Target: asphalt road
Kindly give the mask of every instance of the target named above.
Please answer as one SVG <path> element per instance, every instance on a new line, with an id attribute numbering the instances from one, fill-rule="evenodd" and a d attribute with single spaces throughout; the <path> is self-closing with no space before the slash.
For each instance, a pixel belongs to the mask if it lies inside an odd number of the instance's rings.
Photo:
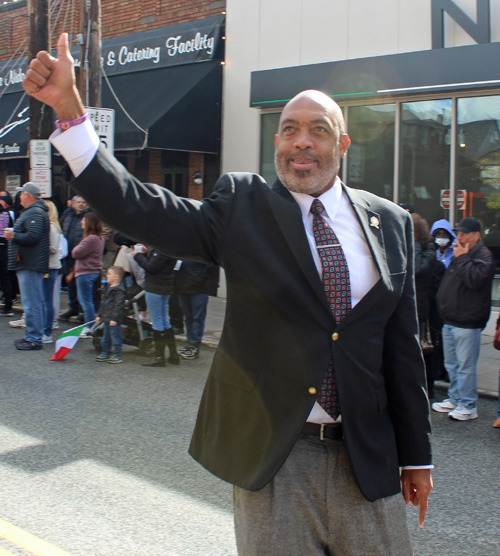
<path id="1" fill-rule="evenodd" d="M 163 369 L 147 369 L 139 365 L 143 359 L 135 350 L 127 348 L 122 365 L 98 364 L 90 340 L 81 340 L 63 362 L 48 362 L 54 348 L 33 352 L 18 352 L 11 343 L 23 333 L 9 327 L 5 318 L 0 323 L 1 368 L 0 373 L 0 538 L 3 532 L 2 519 L 76 556 L 232 556 L 236 554 L 233 529 L 231 487 L 208 474 L 188 456 L 187 449 L 202 389 L 214 351 L 204 347 L 199 359 Z M 496 405 L 493 400 L 480 400 L 478 421 L 463 423 L 452 422 L 443 414 L 433 414 L 435 446 L 435 488 L 424 529 L 418 529 L 416 510 L 409 508 L 409 520 L 416 556 L 500 556 L 500 515 L 498 511 L 500 444 L 500 431 L 492 428 Z M 33 550 L 20 548 L 22 542 L 16 538 L 14 543 L 0 539 L 0 547 L 18 556 L 34 554 Z"/>

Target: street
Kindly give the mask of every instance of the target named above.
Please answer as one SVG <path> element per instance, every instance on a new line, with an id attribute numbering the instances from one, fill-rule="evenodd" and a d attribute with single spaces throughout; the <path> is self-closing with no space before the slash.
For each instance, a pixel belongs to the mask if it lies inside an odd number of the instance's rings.
<path id="1" fill-rule="evenodd" d="M 13 340 L 22 336 L 22 330 L 11 329 L 3 318 L 0 327 L 3 360 L 0 375 L 0 554 L 23 556 L 32 554 L 86 556 L 219 556 L 236 555 L 232 518 L 232 488 L 209 474 L 191 459 L 187 451 L 201 392 L 215 350 L 203 347 L 199 359 L 155 369 L 141 367 L 142 356 L 133 348 L 125 348 L 123 364 L 97 363 L 90 340 L 81 340 L 63 362 L 49 362 L 54 346 L 46 346 L 43 351 L 19 352 L 13 347 Z M 478 421 L 462 423 L 450 421 L 445 415 L 433 413 L 435 463 L 434 488 L 425 527 L 419 530 L 415 508 L 408 509 L 410 527 L 416 556 L 499 556 L 500 515 L 498 511 L 500 444 L 500 431 L 492 428 L 497 402 L 481 398 Z M 67 552 L 37 552 L 19 540 L 5 541 L 3 520 Z"/>

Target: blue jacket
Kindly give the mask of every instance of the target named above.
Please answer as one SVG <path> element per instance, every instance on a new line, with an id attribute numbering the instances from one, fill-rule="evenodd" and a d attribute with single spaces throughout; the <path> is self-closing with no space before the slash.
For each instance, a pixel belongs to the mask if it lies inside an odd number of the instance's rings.
<path id="1" fill-rule="evenodd" d="M 448 247 L 443 253 L 439 248 L 436 250 L 436 254 L 437 260 L 442 262 L 447 269 L 449 265 L 453 256 L 453 240 L 457 237 L 450 224 L 448 220 L 444 219 L 440 219 L 433 224 L 430 232 L 433 237 L 435 237 L 435 232 L 440 229 L 443 229 L 450 233 L 453 238 Z"/>
<path id="2" fill-rule="evenodd" d="M 14 226 L 14 237 L 9 243 L 9 270 L 17 271 L 20 270 L 30 270 L 45 273 L 49 272 L 49 262 L 50 226 L 47 206 L 42 200 L 38 200 L 22 210 Z"/>

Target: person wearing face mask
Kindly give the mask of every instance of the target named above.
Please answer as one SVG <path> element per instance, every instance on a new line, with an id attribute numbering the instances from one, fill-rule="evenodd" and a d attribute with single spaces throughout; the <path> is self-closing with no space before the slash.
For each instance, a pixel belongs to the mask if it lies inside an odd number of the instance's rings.
<path id="1" fill-rule="evenodd" d="M 442 262 L 447 269 L 453 256 L 453 242 L 456 238 L 456 234 L 452 229 L 450 224 L 446 219 L 442 219 L 435 222 L 434 223 L 431 228 L 431 234 L 437 246 L 436 255 L 437 260 Z"/>

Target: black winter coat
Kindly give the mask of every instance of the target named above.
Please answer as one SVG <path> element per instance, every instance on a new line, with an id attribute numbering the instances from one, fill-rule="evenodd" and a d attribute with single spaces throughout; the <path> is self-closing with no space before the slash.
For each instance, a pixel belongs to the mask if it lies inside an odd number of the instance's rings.
<path id="1" fill-rule="evenodd" d="M 219 283 L 219 267 L 217 266 L 191 261 L 183 261 L 180 269 L 175 272 L 175 288 L 177 293 L 182 294 L 207 294 L 211 296 L 216 296 Z"/>
<path id="2" fill-rule="evenodd" d="M 47 273 L 49 269 L 50 224 L 48 214 L 48 208 L 42 200 L 38 200 L 22 210 L 14 226 L 14 237 L 9 243 L 9 270 L 17 271 L 22 270 L 28 270 Z"/>
<path id="3" fill-rule="evenodd" d="M 427 247 L 423 248 L 420 242 L 416 240 L 415 245 L 415 282 L 418 320 L 425 320 L 429 314 L 429 301 L 428 290 L 431 282 L 434 263 L 436 259 L 436 254 L 434 250 Z"/>
<path id="4" fill-rule="evenodd" d="M 134 258 L 137 263 L 146 271 L 144 289 L 146 292 L 153 293 L 160 295 L 171 295 L 174 291 L 174 269 L 177 259 L 166 256 L 154 249 L 150 249 L 145 255 L 142 253 L 137 253 Z"/>
<path id="5" fill-rule="evenodd" d="M 123 320 L 126 292 L 126 287 L 121 283 L 112 288 L 108 283 L 105 287 L 101 299 L 98 315 L 103 322 L 108 323 L 114 321 L 121 325 Z"/>
<path id="6" fill-rule="evenodd" d="M 495 268 L 494 260 L 490 251 L 480 240 L 477 245 L 468 253 L 457 258 L 453 257 L 443 277 L 437 296 L 437 300 L 439 313 L 445 324 L 461 328 L 484 328 L 490 316 L 491 304 L 491 289 Z"/>

